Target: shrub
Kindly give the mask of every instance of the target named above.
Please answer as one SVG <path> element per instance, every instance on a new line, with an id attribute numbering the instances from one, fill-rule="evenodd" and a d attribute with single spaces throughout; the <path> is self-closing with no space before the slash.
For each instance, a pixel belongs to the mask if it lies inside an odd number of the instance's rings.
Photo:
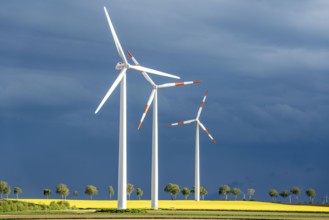
<path id="1" fill-rule="evenodd" d="M 60 201 L 56 202 L 54 201 L 52 202 L 51 202 L 49 206 L 49 210 L 65 210 L 70 209 L 70 205 L 69 202 L 65 201 Z"/>

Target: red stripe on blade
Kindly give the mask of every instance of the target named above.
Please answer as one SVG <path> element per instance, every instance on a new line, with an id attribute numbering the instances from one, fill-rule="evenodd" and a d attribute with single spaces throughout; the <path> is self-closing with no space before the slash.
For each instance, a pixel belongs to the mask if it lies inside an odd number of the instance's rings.
<path id="1" fill-rule="evenodd" d="M 128 49 L 127 52 L 131 59 L 133 56 Z"/>
<path id="2" fill-rule="evenodd" d="M 201 80 L 194 80 L 193 82 L 194 84 L 199 83 L 201 83 Z"/>
<path id="3" fill-rule="evenodd" d="M 202 102 L 200 106 L 202 108 L 204 106 L 204 102 Z"/>
<path id="4" fill-rule="evenodd" d="M 146 105 L 144 110 L 144 114 L 145 113 L 148 111 L 149 107 L 150 106 Z"/>
<path id="5" fill-rule="evenodd" d="M 184 82 L 175 82 L 175 86 L 180 86 L 184 85 Z"/>
<path id="6" fill-rule="evenodd" d="M 180 125 L 184 124 L 184 122 L 178 122 L 179 126 Z"/>
<path id="7" fill-rule="evenodd" d="M 142 124 L 142 122 L 141 120 L 138 126 L 138 130 L 139 130 Z"/>

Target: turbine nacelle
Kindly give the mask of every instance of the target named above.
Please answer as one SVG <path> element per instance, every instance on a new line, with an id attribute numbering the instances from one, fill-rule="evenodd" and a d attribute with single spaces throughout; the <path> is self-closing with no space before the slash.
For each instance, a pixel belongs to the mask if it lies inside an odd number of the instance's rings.
<path id="1" fill-rule="evenodd" d="M 115 67 L 116 70 L 121 70 L 125 68 L 129 68 L 129 65 L 126 64 L 121 62 L 118 62 Z"/>

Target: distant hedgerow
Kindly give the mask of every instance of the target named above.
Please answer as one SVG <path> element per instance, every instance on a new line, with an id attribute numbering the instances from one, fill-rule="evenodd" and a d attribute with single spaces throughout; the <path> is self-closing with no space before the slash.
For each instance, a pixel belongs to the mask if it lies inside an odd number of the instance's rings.
<path id="1" fill-rule="evenodd" d="M 70 209 L 70 204 L 66 201 L 51 202 L 49 206 L 47 205 L 43 205 L 26 202 L 11 200 L 3 200 L 1 201 L 0 202 L 0 212 L 10 212 L 29 211 L 33 211 L 52 210 L 65 210 Z"/>
<path id="2" fill-rule="evenodd" d="M 148 212 L 147 211 L 143 209 L 99 209 L 101 210 L 97 210 L 96 212 L 109 213 L 140 213 L 144 214 Z"/>
<path id="3" fill-rule="evenodd" d="M 22 211 L 33 210 L 37 211 L 44 210 L 48 207 L 46 205 L 42 205 L 30 203 L 25 202 L 6 200 L 4 200 L 0 202 L 0 212 L 13 212 Z"/>

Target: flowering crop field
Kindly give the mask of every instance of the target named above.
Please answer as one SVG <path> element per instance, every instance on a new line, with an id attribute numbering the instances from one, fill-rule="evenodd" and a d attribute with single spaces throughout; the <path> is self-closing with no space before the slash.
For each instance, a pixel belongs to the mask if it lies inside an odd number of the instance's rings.
<path id="1" fill-rule="evenodd" d="M 295 212 L 325 212 L 329 213 L 329 207 L 327 206 L 296 205 L 292 204 L 282 204 L 265 202 L 247 201 L 204 201 L 196 202 L 192 200 L 159 200 L 159 209 L 180 210 L 228 210 L 251 211 L 272 211 Z M 83 209 L 113 209 L 117 208 L 117 200 L 67 200 L 70 204 L 72 206 Z M 151 200 L 128 200 L 127 203 L 127 209 L 150 209 L 151 205 Z M 18 199 L 21 201 L 34 203 L 39 204 L 48 204 L 53 201 L 59 201 L 61 200 L 45 199 Z"/>

